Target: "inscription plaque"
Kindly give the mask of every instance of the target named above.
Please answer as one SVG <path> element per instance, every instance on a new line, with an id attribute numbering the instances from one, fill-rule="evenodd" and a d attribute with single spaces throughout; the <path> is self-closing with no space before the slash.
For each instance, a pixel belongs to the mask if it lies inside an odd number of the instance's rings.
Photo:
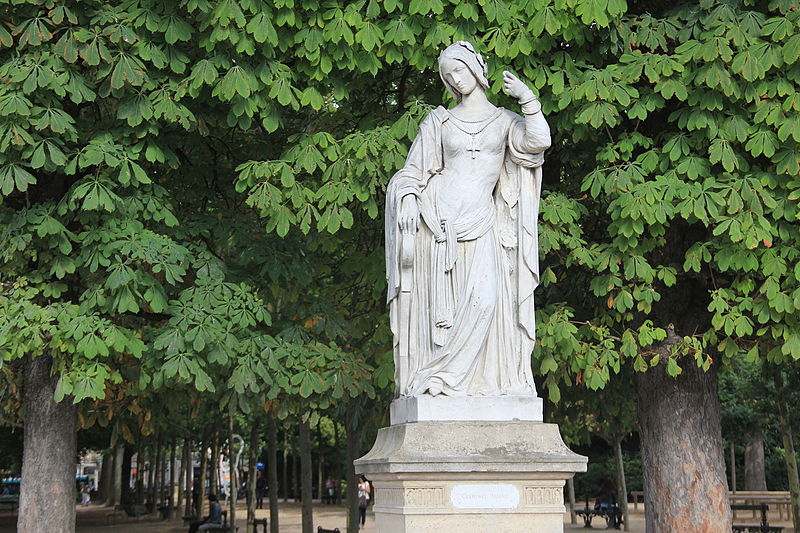
<path id="1" fill-rule="evenodd" d="M 518 507 L 520 502 L 520 495 L 518 490 L 514 485 L 508 484 L 472 484 L 468 485 L 458 485 L 453 488 L 451 494 L 451 502 L 453 507 L 459 509 L 514 509 Z"/>

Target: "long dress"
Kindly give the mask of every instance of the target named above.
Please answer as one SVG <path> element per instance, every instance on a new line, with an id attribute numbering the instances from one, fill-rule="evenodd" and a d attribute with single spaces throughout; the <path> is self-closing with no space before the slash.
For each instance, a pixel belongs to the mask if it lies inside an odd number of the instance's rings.
<path id="1" fill-rule="evenodd" d="M 441 107 L 431 112 L 421 125 L 404 167 L 391 179 L 387 193 L 386 230 L 387 271 L 391 324 L 394 335 L 398 396 L 412 396 L 440 392 L 446 395 L 536 395 L 529 359 L 535 340 L 533 291 L 538 283 L 538 248 L 536 224 L 541 178 L 542 153 L 549 145 L 549 129 L 543 116 L 525 118 L 500 108 L 482 122 L 464 122 Z M 415 196 L 422 216 L 418 233 L 404 236 L 397 227 L 401 199 L 408 194 Z"/>

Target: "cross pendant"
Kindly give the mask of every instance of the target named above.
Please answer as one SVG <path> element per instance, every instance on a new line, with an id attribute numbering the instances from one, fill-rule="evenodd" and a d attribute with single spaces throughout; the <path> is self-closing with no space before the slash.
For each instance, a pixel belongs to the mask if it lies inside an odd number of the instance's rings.
<path id="1" fill-rule="evenodd" d="M 476 152 L 477 152 L 481 151 L 476 142 L 476 136 L 472 134 L 470 142 L 470 146 L 466 150 L 471 152 L 471 158 L 474 159 L 476 158 Z"/>

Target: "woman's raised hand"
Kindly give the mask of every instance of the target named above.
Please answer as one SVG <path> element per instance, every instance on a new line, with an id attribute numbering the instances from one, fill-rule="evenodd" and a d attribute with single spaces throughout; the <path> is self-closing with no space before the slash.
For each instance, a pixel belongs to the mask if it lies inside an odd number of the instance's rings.
<path id="1" fill-rule="evenodd" d="M 523 82 L 513 74 L 507 70 L 503 72 L 503 80 L 504 84 L 503 86 L 505 93 L 519 101 L 525 99 L 531 99 L 534 95 L 533 91 Z"/>

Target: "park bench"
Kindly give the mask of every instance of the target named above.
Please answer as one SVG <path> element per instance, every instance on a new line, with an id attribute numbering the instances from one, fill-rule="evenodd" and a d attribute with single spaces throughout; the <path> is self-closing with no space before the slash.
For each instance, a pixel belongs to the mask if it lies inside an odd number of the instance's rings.
<path id="1" fill-rule="evenodd" d="M 783 527 L 775 526 L 770 526 L 768 523 L 768 514 L 769 506 L 763 503 L 758 505 L 742 504 L 735 504 L 731 505 L 732 511 L 744 511 L 748 510 L 755 511 L 760 511 L 761 521 L 759 525 L 738 525 L 734 524 L 732 528 L 732 533 L 780 533 L 783 531 Z"/>
<path id="2" fill-rule="evenodd" d="M 611 528 L 620 529 L 622 522 L 622 510 L 617 506 L 602 508 L 590 508 L 589 503 L 587 498 L 584 509 L 574 511 L 575 514 L 583 519 L 585 528 L 592 528 L 592 522 L 595 517 L 601 517 L 605 520 L 607 529 Z"/>
<path id="3" fill-rule="evenodd" d="M 253 524 L 253 533 L 258 533 L 258 526 L 261 525 L 263 529 L 263 533 L 268 533 L 268 520 L 267 518 L 264 518 L 260 519 L 254 519 Z"/>
<path id="4" fill-rule="evenodd" d="M 197 521 L 198 518 L 196 514 L 188 514 L 190 515 L 186 515 L 182 516 L 182 521 L 185 526 L 189 525 L 194 522 Z"/>
<path id="5" fill-rule="evenodd" d="M 746 504 L 757 505 L 763 503 L 767 504 L 772 508 L 776 508 L 780 519 L 782 520 L 785 513 L 786 519 L 791 519 L 791 504 L 790 493 L 787 491 L 738 491 L 729 493 L 729 500 L 731 504 Z M 755 511 L 752 517 L 756 517 Z"/>
<path id="6" fill-rule="evenodd" d="M 319 526 L 317 530 L 317 533 L 340 533 L 340 532 L 338 528 L 332 530 L 328 529 L 325 529 L 320 526 Z"/>

